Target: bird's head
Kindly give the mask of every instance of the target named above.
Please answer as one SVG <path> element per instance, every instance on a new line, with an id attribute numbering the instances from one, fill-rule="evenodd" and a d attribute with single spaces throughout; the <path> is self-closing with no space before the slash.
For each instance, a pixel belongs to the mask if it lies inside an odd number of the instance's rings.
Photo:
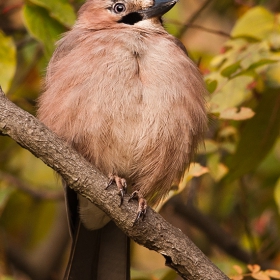
<path id="1" fill-rule="evenodd" d="M 178 0 L 88 0 L 82 7 L 79 12 L 79 18 L 77 24 L 85 28 L 92 29 L 100 29 L 116 27 L 120 27 L 126 25 L 136 25 L 140 26 L 146 24 L 161 25 L 161 17 L 173 7 Z"/>

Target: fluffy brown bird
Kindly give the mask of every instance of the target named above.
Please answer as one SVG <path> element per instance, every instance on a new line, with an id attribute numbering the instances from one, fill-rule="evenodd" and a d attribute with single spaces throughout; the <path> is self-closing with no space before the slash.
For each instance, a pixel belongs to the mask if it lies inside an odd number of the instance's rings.
<path id="1" fill-rule="evenodd" d="M 178 0 L 89 0 L 80 9 L 78 19 L 72 30 L 66 33 L 59 42 L 48 67 L 44 91 L 39 100 L 38 116 L 42 122 L 71 145 L 104 174 L 114 173 L 120 177 L 116 178 L 122 192 L 125 188 L 125 182 L 119 178 L 125 178 L 130 192 L 136 191 L 139 201 L 139 216 L 145 212 L 145 200 L 152 206 L 158 203 L 169 191 L 173 180 L 181 177 L 190 162 L 203 135 L 207 120 L 204 100 L 205 88 L 200 72 L 186 54 L 185 48 L 179 41 L 163 29 L 161 16 L 173 7 Z M 126 264 L 121 276 L 115 271 L 109 276 L 103 273 L 101 268 L 89 269 L 90 276 L 86 276 L 86 267 L 80 272 L 72 272 L 76 251 L 82 252 L 79 258 L 89 259 L 85 249 L 77 249 L 80 240 L 84 239 L 85 247 L 89 246 L 96 229 L 107 227 L 109 232 L 113 232 L 107 216 L 98 208 L 84 198 L 79 196 L 79 208 L 80 218 L 76 216 L 76 201 L 70 189 L 66 187 L 74 239 L 72 255 L 66 279 L 130 279 Z M 110 245 L 110 253 L 116 259 L 120 259 L 113 250 L 114 245 Z M 100 257 L 96 257 L 89 266 L 93 267 L 96 262 L 100 262 Z M 105 265 L 108 274 L 112 268 Z M 80 237 L 82 231 L 86 232 L 86 236 Z M 127 261 L 127 254 L 123 259 Z"/>

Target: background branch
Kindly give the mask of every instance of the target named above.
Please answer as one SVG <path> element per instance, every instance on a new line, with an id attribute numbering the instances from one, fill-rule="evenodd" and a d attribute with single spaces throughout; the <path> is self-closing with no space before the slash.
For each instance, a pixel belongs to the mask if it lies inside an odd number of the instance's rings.
<path id="1" fill-rule="evenodd" d="M 213 0 L 206 0 L 201 6 L 190 18 L 187 23 L 182 26 L 182 27 L 179 31 L 177 35 L 178 38 L 181 38 L 185 32 L 186 32 L 188 28 L 200 15 L 208 6 Z"/>
<path id="2" fill-rule="evenodd" d="M 183 26 L 187 28 L 192 28 L 200 30 L 208 33 L 213 34 L 224 37 L 229 38 L 231 38 L 231 35 L 227 32 L 221 31 L 223 30 L 218 30 L 206 27 L 196 24 L 182 24 L 182 23 L 175 20 L 169 19 L 165 21 L 166 23 L 173 24 L 179 26 Z"/>
<path id="3" fill-rule="evenodd" d="M 112 187 L 107 191 L 104 188 L 107 182 L 107 178 L 98 172 L 95 168 L 73 149 L 66 144 L 43 125 L 33 116 L 19 108 L 7 99 L 2 90 L 0 90 L 0 134 L 7 135 L 14 139 L 18 144 L 27 149 L 60 174 L 70 187 L 87 198 L 110 216 L 119 227 L 131 238 L 138 243 L 152 250 L 159 252 L 165 257 L 167 265 L 174 269 L 185 279 L 191 280 L 214 279 L 229 279 L 178 229 L 169 224 L 158 214 L 149 207 L 144 221 L 140 221 L 133 226 L 134 221 L 137 208 L 137 203 L 128 203 L 128 199 L 126 196 L 123 206 L 119 207 L 119 199 L 116 188 Z"/>
<path id="4" fill-rule="evenodd" d="M 4 181 L 9 184 L 28 194 L 35 199 L 42 200 L 59 200 L 63 201 L 64 199 L 64 195 L 63 190 L 51 190 L 47 191 L 44 187 L 44 190 L 39 190 L 34 186 L 30 187 L 30 184 L 28 184 L 19 179 L 11 174 L 4 172 L 0 171 L 0 177 L 1 181 Z"/>

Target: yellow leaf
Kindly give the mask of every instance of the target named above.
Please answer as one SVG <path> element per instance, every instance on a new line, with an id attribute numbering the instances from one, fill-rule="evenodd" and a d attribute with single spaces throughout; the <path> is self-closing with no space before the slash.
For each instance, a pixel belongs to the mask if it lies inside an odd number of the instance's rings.
<path id="1" fill-rule="evenodd" d="M 203 166 L 198 163 L 191 163 L 191 164 L 188 170 L 186 170 L 184 175 L 183 178 L 179 184 L 178 188 L 176 192 L 177 193 L 182 191 L 186 186 L 189 181 L 194 177 L 198 177 L 204 174 L 209 172 L 208 168 Z"/>
<path id="2" fill-rule="evenodd" d="M 238 274 L 242 274 L 243 272 L 242 268 L 240 266 L 236 265 L 233 266 L 233 267 Z"/>
<path id="3" fill-rule="evenodd" d="M 233 137 L 235 139 L 237 138 L 237 134 L 238 134 L 236 127 L 231 126 L 227 126 L 223 128 L 220 131 L 218 136 L 224 138 Z"/>
<path id="4" fill-rule="evenodd" d="M 188 182 L 194 177 L 198 177 L 203 175 L 204 174 L 209 172 L 209 170 L 208 168 L 203 166 L 198 163 L 191 163 L 189 169 L 185 171 L 183 178 L 179 184 L 178 183 L 178 188 L 175 189 L 170 191 L 167 197 L 162 201 L 159 204 L 156 208 L 156 211 L 159 211 L 166 201 L 167 201 L 173 196 L 183 191 L 187 185 Z"/>
<path id="5" fill-rule="evenodd" d="M 277 181 L 276 185 L 274 189 L 274 199 L 278 208 L 278 212 L 280 213 L 280 177 Z"/>
<path id="6" fill-rule="evenodd" d="M 219 181 L 227 174 L 228 170 L 227 166 L 220 162 L 220 158 L 218 154 L 216 153 L 209 156 L 208 155 L 208 159 L 207 164 L 209 168 L 210 174 L 215 181 L 217 182 Z"/>
<path id="7" fill-rule="evenodd" d="M 275 24 L 275 19 L 273 14 L 264 8 L 259 6 L 258 6 L 251 9 L 240 18 L 233 29 L 231 35 L 234 37 L 252 37 L 256 39 L 261 40 L 265 38 L 269 35 L 269 32 L 273 31 Z"/>
<path id="8" fill-rule="evenodd" d="M 6 36 L 0 29 L 0 84 L 4 92 L 8 93 L 7 92 L 9 89 L 16 70 L 16 48 L 14 43 L 12 37 Z"/>
<path id="9" fill-rule="evenodd" d="M 223 119 L 241 120 L 243 120 L 247 119 L 252 118 L 255 114 L 252 109 L 246 107 L 242 107 L 239 109 L 235 107 L 234 108 L 230 108 L 223 110 L 220 114 L 220 118 Z"/>
<path id="10" fill-rule="evenodd" d="M 219 147 L 218 143 L 210 139 L 205 139 L 204 143 L 201 143 L 200 147 L 199 145 L 198 153 L 201 154 L 206 154 L 213 153 L 218 151 Z"/>

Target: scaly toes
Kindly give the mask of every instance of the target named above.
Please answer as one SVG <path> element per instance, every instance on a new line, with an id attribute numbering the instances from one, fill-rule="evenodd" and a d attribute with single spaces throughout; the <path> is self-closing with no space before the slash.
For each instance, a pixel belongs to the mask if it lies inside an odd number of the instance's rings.
<path id="1" fill-rule="evenodd" d="M 138 207 L 136 219 L 135 218 L 134 225 L 141 217 L 143 221 L 143 218 L 144 220 L 146 214 L 147 208 L 147 203 L 145 199 L 143 198 L 139 198 L 138 203 Z"/>
<path id="2" fill-rule="evenodd" d="M 131 201 L 133 199 L 137 199 L 138 201 L 138 206 L 136 219 L 135 219 L 133 224 L 135 224 L 140 218 L 144 219 L 146 214 L 147 208 L 147 203 L 146 199 L 144 199 L 141 195 L 140 196 L 138 191 L 134 191 L 131 195 L 128 201 Z"/>
<path id="3" fill-rule="evenodd" d="M 121 196 L 121 200 L 120 205 L 121 206 L 123 202 L 124 196 L 126 194 L 127 190 L 127 184 L 125 179 L 118 176 L 112 173 L 110 174 L 109 175 L 109 180 L 107 185 L 105 189 L 106 189 L 114 183 L 116 184 L 119 191 L 119 195 Z"/>

